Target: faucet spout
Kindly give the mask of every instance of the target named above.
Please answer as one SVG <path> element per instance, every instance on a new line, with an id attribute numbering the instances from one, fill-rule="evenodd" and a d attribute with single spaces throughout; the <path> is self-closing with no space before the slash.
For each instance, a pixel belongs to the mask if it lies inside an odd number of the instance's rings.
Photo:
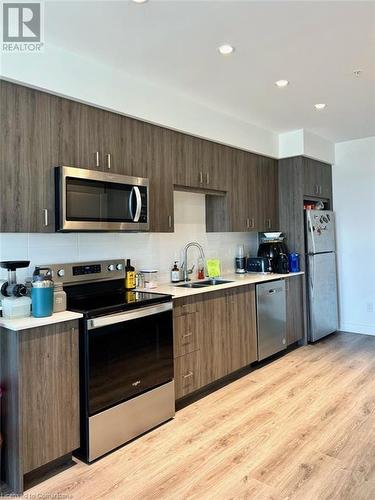
<path id="1" fill-rule="evenodd" d="M 205 256 L 203 248 L 198 242 L 189 242 L 184 248 L 183 253 L 184 257 L 182 258 L 184 259 L 183 264 L 183 278 L 185 282 L 189 281 L 189 274 L 192 274 L 194 267 L 194 266 L 190 269 L 188 269 L 188 252 L 189 248 L 195 247 L 199 250 L 200 256 L 200 257 L 203 261 L 203 262 L 205 266 Z"/>

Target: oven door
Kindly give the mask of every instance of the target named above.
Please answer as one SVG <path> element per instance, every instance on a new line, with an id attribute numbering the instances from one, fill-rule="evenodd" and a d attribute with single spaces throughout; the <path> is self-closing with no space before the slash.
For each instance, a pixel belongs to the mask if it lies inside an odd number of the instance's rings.
<path id="1" fill-rule="evenodd" d="M 148 179 L 132 177 L 84 169 L 68 167 L 56 167 L 56 187 L 57 231 L 64 231 L 145 231 L 149 229 L 148 216 Z"/>
<path id="2" fill-rule="evenodd" d="M 121 313 L 87 320 L 88 352 L 88 414 L 92 416 L 144 392 L 172 380 L 174 376 L 173 353 L 173 328 L 172 303 L 168 302 Z"/>

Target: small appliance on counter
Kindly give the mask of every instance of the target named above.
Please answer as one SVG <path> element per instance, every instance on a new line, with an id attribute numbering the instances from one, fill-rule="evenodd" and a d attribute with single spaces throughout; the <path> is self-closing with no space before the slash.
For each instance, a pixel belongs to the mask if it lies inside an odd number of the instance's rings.
<path id="1" fill-rule="evenodd" d="M 33 317 L 40 318 L 51 316 L 53 314 L 54 302 L 54 283 L 52 279 L 52 270 L 48 267 L 42 267 L 36 266 L 33 274 L 31 291 L 32 307 L 32 313 Z M 41 274 L 41 271 L 46 271 L 46 274 Z"/>
<path id="2" fill-rule="evenodd" d="M 269 258 L 263 257 L 249 257 L 247 260 L 247 273 L 257 273 L 268 274 L 272 272 L 272 268 L 271 263 Z"/>
<path id="3" fill-rule="evenodd" d="M 80 411 L 81 425 L 80 448 L 74 453 L 88 463 L 172 418 L 175 413 L 173 338 L 173 313 L 172 296 L 125 289 L 125 262 L 122 258 L 108 261 L 59 264 L 50 265 L 53 276 L 63 282 L 63 288 L 66 293 L 68 310 L 83 313 L 79 328 L 80 364 Z"/>
<path id="4" fill-rule="evenodd" d="M 0 281 L 0 298 L 2 309 L 2 315 L 4 318 L 11 319 L 22 318 L 30 316 L 31 308 L 31 300 L 27 295 L 27 287 L 23 284 L 17 283 L 16 270 L 20 268 L 25 268 L 29 266 L 30 261 L 4 261 L 0 263 L 0 267 L 8 271 L 8 281 L 4 280 Z"/>
<path id="5" fill-rule="evenodd" d="M 235 260 L 235 272 L 238 274 L 242 274 L 246 273 L 246 258 L 244 252 L 244 245 L 239 245 L 237 250 L 237 254 Z"/>
<path id="6" fill-rule="evenodd" d="M 284 241 L 284 238 L 281 233 L 265 233 L 260 236 L 260 244 L 258 250 L 258 257 L 263 257 L 269 259 L 272 268 L 272 272 L 280 274 L 285 274 L 289 272 L 288 256 L 288 249 Z"/>

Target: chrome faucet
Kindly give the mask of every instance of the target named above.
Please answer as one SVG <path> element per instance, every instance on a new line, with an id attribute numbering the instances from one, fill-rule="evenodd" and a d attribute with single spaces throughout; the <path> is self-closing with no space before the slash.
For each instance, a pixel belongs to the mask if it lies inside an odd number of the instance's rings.
<path id="1" fill-rule="evenodd" d="M 194 269 L 195 265 L 192 266 L 192 268 L 188 269 L 188 249 L 192 247 L 197 247 L 200 253 L 200 257 L 203 261 L 204 268 L 205 266 L 205 256 L 203 248 L 198 242 L 190 242 L 184 247 L 183 254 L 184 254 L 183 261 L 183 278 L 185 282 L 189 281 L 189 274 L 192 274 Z"/>

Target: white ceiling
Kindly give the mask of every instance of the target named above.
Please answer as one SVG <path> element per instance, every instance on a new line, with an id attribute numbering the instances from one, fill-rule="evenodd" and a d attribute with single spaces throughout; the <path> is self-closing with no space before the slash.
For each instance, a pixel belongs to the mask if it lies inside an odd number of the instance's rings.
<path id="1" fill-rule="evenodd" d="M 147 4 L 139 5 L 126 1 L 103 1 L 47 2 L 45 13 L 45 37 L 46 41 L 123 70 L 132 75 L 172 89 L 210 107 L 279 133 L 304 128 L 335 142 L 375 135 L 375 2 L 347 1 L 189 1 L 167 1 L 149 0 Z M 224 42 L 232 43 L 236 49 L 233 55 L 225 57 L 218 54 L 217 46 Z M 274 81 L 286 78 L 291 84 L 285 89 L 275 88 Z M 314 108 L 314 103 L 327 102 L 327 109 L 318 113 Z M 358 79 L 353 74 L 353 70 L 360 68 L 364 71 Z"/>

